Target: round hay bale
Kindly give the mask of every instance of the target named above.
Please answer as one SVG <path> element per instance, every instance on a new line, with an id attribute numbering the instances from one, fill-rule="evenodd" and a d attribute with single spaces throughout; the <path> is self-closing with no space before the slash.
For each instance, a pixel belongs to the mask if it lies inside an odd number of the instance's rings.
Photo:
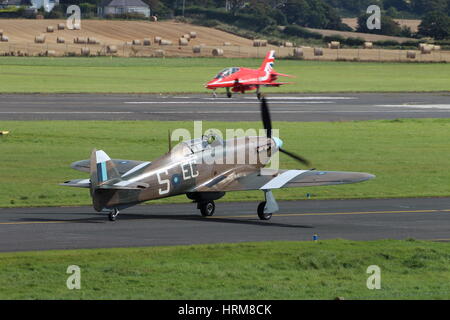
<path id="1" fill-rule="evenodd" d="M 54 50 L 47 50 L 45 55 L 49 57 L 53 57 L 56 56 L 56 51 Z"/>
<path id="2" fill-rule="evenodd" d="M 197 38 L 197 33 L 194 31 L 192 31 L 188 34 L 191 36 L 189 37 L 193 39 Z"/>
<path id="3" fill-rule="evenodd" d="M 259 39 L 255 39 L 253 42 L 253 46 L 256 47 L 266 47 L 267 45 L 267 40 Z"/>
<path id="4" fill-rule="evenodd" d="M 89 56 L 90 54 L 90 49 L 88 47 L 84 47 L 79 51 L 81 51 L 81 55 L 84 56 Z"/>
<path id="5" fill-rule="evenodd" d="M 201 53 L 201 46 L 197 45 L 198 46 L 193 46 L 192 51 L 193 49 L 193 53 Z"/>
<path id="6" fill-rule="evenodd" d="M 100 42 L 94 37 L 88 37 L 87 39 L 87 43 L 90 44 L 97 44 Z"/>
<path id="7" fill-rule="evenodd" d="M 48 33 L 50 33 L 54 32 L 54 27 L 52 26 L 47 26 L 47 29 L 46 29 Z"/>
<path id="8" fill-rule="evenodd" d="M 441 46 L 439 45 L 433 45 L 433 49 L 431 50 L 436 51 L 440 51 L 441 50 Z"/>
<path id="9" fill-rule="evenodd" d="M 107 53 L 109 54 L 113 54 L 117 53 L 118 49 L 116 45 L 109 45 L 105 48 L 107 49 Z"/>
<path id="10" fill-rule="evenodd" d="M 329 44 L 329 48 L 334 49 L 339 49 L 340 47 L 340 42 L 338 41 L 331 41 Z"/>
<path id="11" fill-rule="evenodd" d="M 172 41 L 164 39 L 162 39 L 159 44 L 162 46 L 165 46 L 172 45 Z"/>
<path id="12" fill-rule="evenodd" d="M 45 35 L 38 35 L 40 36 L 36 36 L 35 39 L 35 43 L 45 43 Z"/>
<path id="13" fill-rule="evenodd" d="M 414 51 L 407 51 L 407 55 L 406 55 L 408 59 L 415 59 L 416 57 L 416 52 Z"/>
<path id="14" fill-rule="evenodd" d="M 64 30 L 65 28 L 65 24 L 64 23 L 60 23 L 57 25 L 57 29 L 60 30 Z"/>
<path id="15" fill-rule="evenodd" d="M 421 51 L 423 47 L 427 45 L 426 43 L 419 43 L 418 47 Z"/>
<path id="16" fill-rule="evenodd" d="M 155 36 L 154 39 L 154 43 L 156 44 L 160 44 L 160 43 L 162 39 L 161 37 L 157 36 Z"/>
<path id="17" fill-rule="evenodd" d="M 74 38 L 74 43 L 79 44 L 85 44 L 87 43 L 87 39 L 84 37 L 78 37 Z"/>
<path id="18" fill-rule="evenodd" d="M 223 46 L 231 46 L 231 43 L 229 42 L 225 42 L 224 41 Z"/>
<path id="19" fill-rule="evenodd" d="M 301 48 L 294 48 L 293 52 L 293 56 L 297 58 L 303 58 L 304 54 L 303 49 Z"/>
<path id="20" fill-rule="evenodd" d="M 5 35 L 3 35 L 0 37 L 0 41 L 3 42 L 8 42 L 9 41 L 9 37 Z"/>
<path id="21" fill-rule="evenodd" d="M 56 42 L 59 43 L 65 43 L 65 39 L 62 37 L 57 37 Z"/>
<path id="22" fill-rule="evenodd" d="M 154 55 L 156 57 L 165 57 L 165 51 L 160 49 L 159 50 L 155 50 Z"/>
<path id="23" fill-rule="evenodd" d="M 158 21 L 157 16 L 151 16 L 151 21 L 156 22 Z"/>
<path id="24" fill-rule="evenodd" d="M 423 54 L 431 54 L 432 48 L 432 46 L 430 45 L 424 45 L 423 47 L 422 45 L 421 52 Z"/>
<path id="25" fill-rule="evenodd" d="M 189 42 L 191 39 L 190 34 L 185 34 L 181 37 L 187 39 Z"/>
<path id="26" fill-rule="evenodd" d="M 132 45 L 141 45 L 141 43 L 142 45 L 141 40 L 137 39 L 133 40 L 132 41 Z"/>
<path id="27" fill-rule="evenodd" d="M 373 49 L 373 43 L 371 42 L 364 42 L 364 49 Z"/>
<path id="28" fill-rule="evenodd" d="M 323 49 L 321 48 L 314 48 L 314 56 L 323 56 Z"/>
<path id="29" fill-rule="evenodd" d="M 293 47 L 293 43 L 288 41 L 284 42 L 284 47 Z"/>
<path id="30" fill-rule="evenodd" d="M 180 38 L 178 42 L 180 46 L 187 46 L 189 42 L 188 41 L 186 38 Z"/>
<path id="31" fill-rule="evenodd" d="M 143 41 L 143 45 L 146 46 L 150 46 L 151 44 L 151 40 L 148 38 L 144 38 Z"/>
<path id="32" fill-rule="evenodd" d="M 224 50 L 219 48 L 216 48 L 212 50 L 212 55 L 215 56 L 223 56 L 224 52 Z"/>

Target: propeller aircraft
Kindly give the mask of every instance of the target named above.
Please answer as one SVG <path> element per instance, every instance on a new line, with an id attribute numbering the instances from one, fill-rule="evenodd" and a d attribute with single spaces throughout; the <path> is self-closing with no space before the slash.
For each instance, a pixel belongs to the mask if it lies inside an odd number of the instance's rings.
<path id="1" fill-rule="evenodd" d="M 238 92 L 245 93 L 245 91 L 256 90 L 258 99 L 262 98 L 261 97 L 260 87 L 265 86 L 279 87 L 287 82 L 276 82 L 279 76 L 288 77 L 292 77 L 292 76 L 276 72 L 273 68 L 275 59 L 275 51 L 271 50 L 267 54 L 260 68 L 258 69 L 253 69 L 238 67 L 233 67 L 227 68 L 218 73 L 215 78 L 207 83 L 205 87 L 213 90 L 214 98 L 216 95 L 215 90 L 218 88 L 225 88 L 227 93 L 228 98 L 232 98 L 232 92 Z"/>
<path id="2" fill-rule="evenodd" d="M 83 160 L 72 163 L 71 168 L 89 173 L 91 178 L 66 181 L 60 185 L 64 186 L 86 188 L 90 190 L 94 209 L 98 212 L 108 212 L 110 221 L 115 221 L 119 211 L 146 201 L 180 195 L 185 195 L 195 203 L 203 216 L 212 216 L 216 210 L 214 201 L 223 197 L 226 192 L 252 190 L 262 190 L 266 199 L 257 206 L 258 217 L 262 220 L 269 220 L 279 207 L 271 191 L 279 188 L 333 185 L 355 183 L 372 179 L 376 176 L 367 173 L 308 170 L 278 170 L 265 168 L 273 156 L 278 152 L 283 153 L 304 165 L 309 166 L 309 162 L 302 157 L 285 149 L 281 139 L 272 135 L 272 123 L 267 101 L 263 96 L 261 103 L 261 113 L 265 136 L 246 136 L 224 141 L 218 134 L 211 134 L 193 140 L 181 142 L 165 154 L 153 161 L 141 161 L 112 159 L 102 150 L 93 150 L 89 160 Z M 208 161 L 204 160 L 232 159 L 241 154 L 245 155 L 242 162 Z"/>

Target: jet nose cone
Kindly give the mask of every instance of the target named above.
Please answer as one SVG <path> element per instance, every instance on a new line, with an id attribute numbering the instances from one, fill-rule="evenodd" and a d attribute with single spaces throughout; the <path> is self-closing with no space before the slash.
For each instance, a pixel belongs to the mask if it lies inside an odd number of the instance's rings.
<path id="1" fill-rule="evenodd" d="M 283 145 L 283 141 L 277 137 L 272 137 L 273 140 L 278 149 L 282 148 Z"/>

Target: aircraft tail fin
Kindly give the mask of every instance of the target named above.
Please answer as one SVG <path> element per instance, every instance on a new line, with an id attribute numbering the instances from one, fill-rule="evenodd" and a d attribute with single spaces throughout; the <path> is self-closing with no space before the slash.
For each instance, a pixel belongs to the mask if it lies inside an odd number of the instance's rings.
<path id="1" fill-rule="evenodd" d="M 275 59 L 275 50 L 272 50 L 268 52 L 259 70 L 261 71 L 270 72 L 273 70 Z"/>
<path id="2" fill-rule="evenodd" d="M 93 189 L 96 189 L 107 182 L 114 180 L 120 181 L 121 177 L 114 163 L 106 153 L 102 150 L 98 150 L 94 149 L 91 154 L 90 163 L 90 175 L 91 185 Z"/>
<path id="3" fill-rule="evenodd" d="M 94 149 L 92 152 L 90 162 L 90 172 L 91 190 L 105 189 L 114 190 L 138 190 L 148 188 L 148 184 L 141 182 L 136 182 L 125 180 L 120 174 L 115 164 L 103 150 L 98 150 Z"/>

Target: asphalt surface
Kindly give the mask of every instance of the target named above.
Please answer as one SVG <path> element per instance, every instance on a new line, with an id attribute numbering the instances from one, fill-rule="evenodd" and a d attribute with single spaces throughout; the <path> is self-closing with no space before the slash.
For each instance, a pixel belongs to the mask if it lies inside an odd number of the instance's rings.
<path id="1" fill-rule="evenodd" d="M 204 94 L 187 95 L 115 94 L 0 94 L 0 120 L 211 120 L 234 121 L 259 121 L 259 104 L 254 94 L 236 95 L 229 99 L 221 95 L 217 98 Z M 450 93 L 446 93 L 400 93 L 378 94 L 369 93 L 357 94 L 268 94 L 273 120 L 278 121 L 335 121 L 406 118 L 450 118 Z"/>
<path id="2" fill-rule="evenodd" d="M 96 214 L 91 207 L 26 208 L 0 209 L 0 251 L 16 251 L 60 249 L 123 247 L 172 245 L 279 240 L 311 240 L 315 233 L 322 239 L 342 238 L 354 240 L 403 239 L 411 238 L 441 241 L 450 241 L 450 198 L 431 198 L 425 199 L 338 200 L 314 200 L 279 202 L 280 212 L 274 215 L 270 221 L 260 221 L 256 214 L 257 202 L 233 203 L 217 203 L 215 216 L 207 218 L 200 217 L 194 204 L 178 204 L 137 206 L 123 211 L 118 217 L 116 222 L 110 222 L 105 214 Z"/>

